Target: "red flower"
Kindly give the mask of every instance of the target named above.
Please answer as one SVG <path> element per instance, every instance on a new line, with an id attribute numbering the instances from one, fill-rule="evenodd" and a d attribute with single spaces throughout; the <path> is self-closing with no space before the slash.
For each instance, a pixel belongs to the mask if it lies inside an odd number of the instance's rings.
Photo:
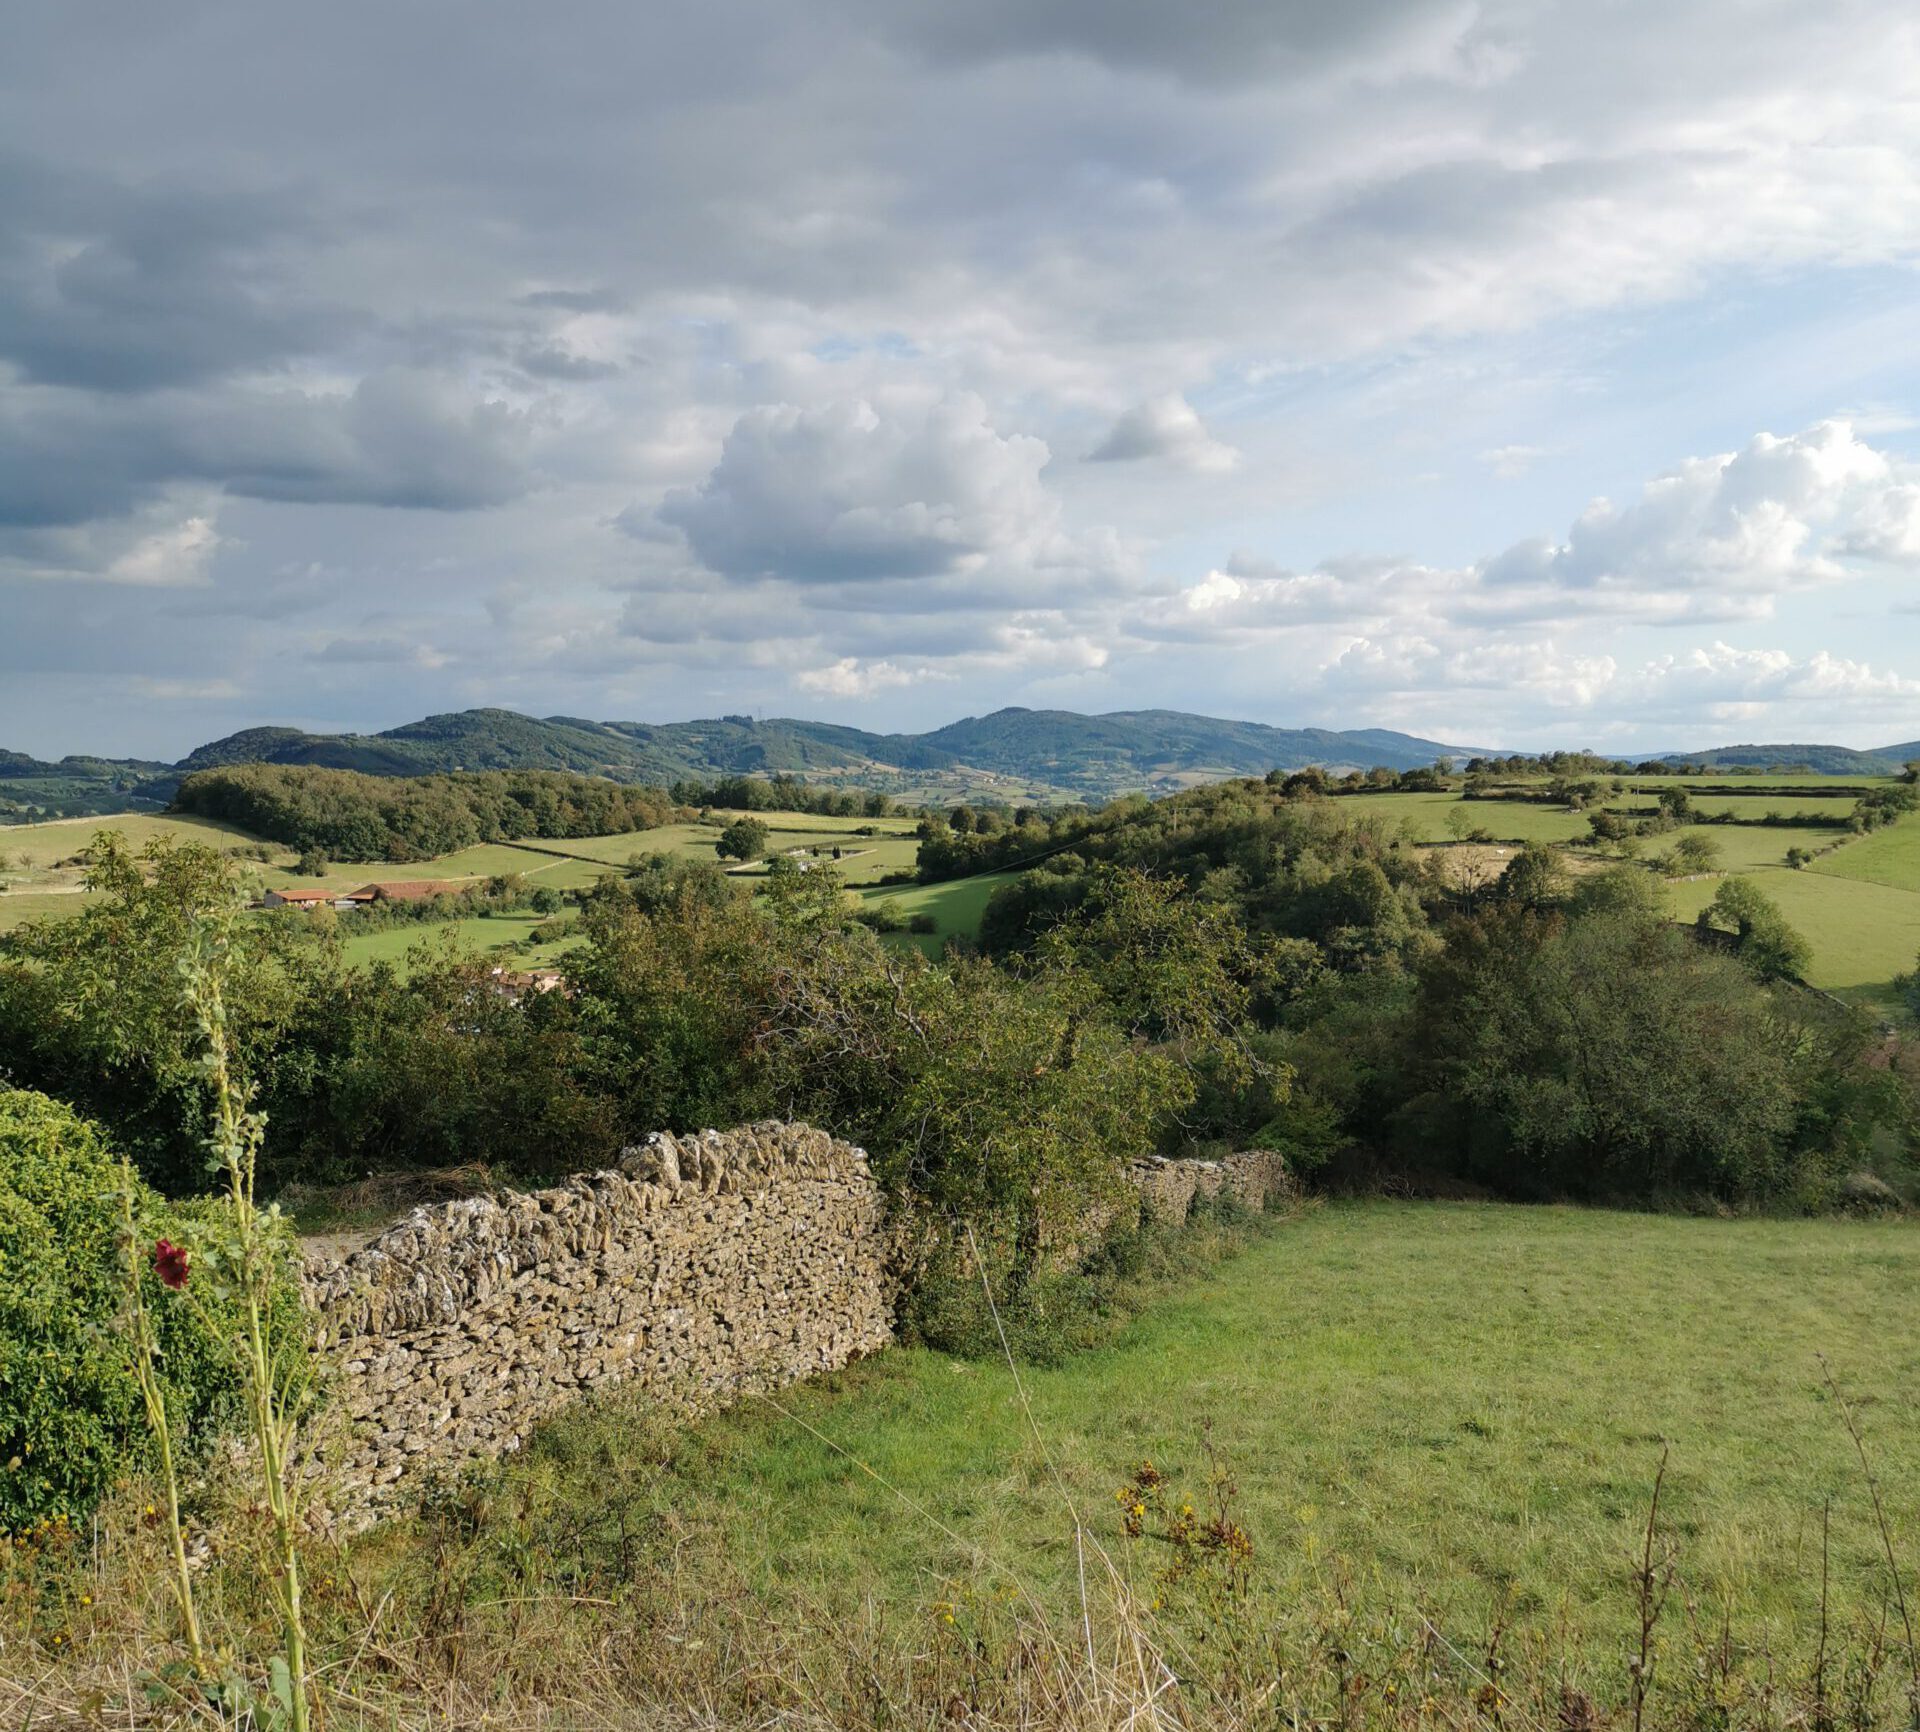
<path id="1" fill-rule="evenodd" d="M 179 1290 L 187 1285 L 189 1274 L 188 1251 L 163 1238 L 157 1242 L 154 1255 L 154 1269 L 162 1283 L 170 1289 Z"/>

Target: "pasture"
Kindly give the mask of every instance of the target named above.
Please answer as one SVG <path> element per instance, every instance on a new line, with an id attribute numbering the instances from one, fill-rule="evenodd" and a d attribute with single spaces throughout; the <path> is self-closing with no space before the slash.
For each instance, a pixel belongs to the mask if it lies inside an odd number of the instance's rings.
<path id="1" fill-rule="evenodd" d="M 547 945 L 534 942 L 532 934 L 546 919 L 538 914 L 515 912 L 437 922 L 400 924 L 377 932 L 354 933 L 350 915 L 340 921 L 343 957 L 351 965 L 364 966 L 378 962 L 391 963 L 405 976 L 410 955 L 422 945 L 434 951 L 444 948 L 522 968 L 555 964 L 581 941 L 573 932 Z"/>
<path id="2" fill-rule="evenodd" d="M 1809 870 L 1823 875 L 1868 882 L 1911 893 L 1920 893 L 1920 825 L 1910 820 L 1885 827 L 1869 835 L 1852 840 L 1813 863 Z"/>
<path id="3" fill-rule="evenodd" d="M 1664 1451 L 1661 1531 L 1675 1543 L 1681 1583 L 1660 1640 L 1679 1666 L 1698 1632 L 1728 1629 L 1746 1679 L 1807 1667 L 1822 1620 L 1822 1513 L 1831 1498 L 1829 1613 L 1838 1632 L 1881 1614 L 1885 1563 L 1861 1466 L 1817 1356 L 1852 1400 L 1904 1556 L 1920 1516 L 1920 1233 L 1907 1222 L 1714 1220 L 1512 1205 L 1337 1202 L 1260 1234 L 1238 1257 L 1201 1269 L 1100 1346 L 1012 1378 L 1005 1364 L 902 1348 L 689 1430 L 660 1425 L 616 1396 L 545 1426 L 502 1478 L 475 1544 L 505 1550 L 530 1492 L 565 1514 L 568 1533 L 665 1525 L 682 1568 L 739 1584 L 776 1628 L 833 1630 L 841 1619 L 932 1620 L 1021 1590 L 1060 1609 L 1074 1604 L 1073 1511 L 1143 1589 L 1170 1560 L 1162 1543 L 1125 1544 L 1115 1494 L 1143 1460 L 1166 1476 L 1169 1498 L 1211 1512 L 1213 1476 L 1231 1477 L 1257 1605 L 1273 1620 L 1334 1618 L 1355 1631 L 1426 1620 L 1461 1652 L 1483 1655 L 1497 1627 L 1517 1664 L 1539 1644 L 1582 1685 L 1619 1700 L 1638 1623 L 1632 1577 Z"/>
<path id="4" fill-rule="evenodd" d="M 976 934 L 986 905 L 993 892 L 1018 874 L 997 873 L 927 885 L 886 886 L 861 892 L 861 900 L 870 908 L 885 901 L 907 920 L 918 914 L 932 914 L 936 930 L 929 934 L 898 933 L 886 935 L 886 942 L 918 949 L 938 959 L 949 936 Z"/>
<path id="5" fill-rule="evenodd" d="M 1812 948 L 1809 983 L 1884 1011 L 1895 1007 L 1894 976 L 1912 969 L 1920 952 L 1920 893 L 1809 869 L 1764 868 L 1745 874 L 1779 906 L 1787 921 L 1808 940 Z M 1714 897 L 1720 878 L 1710 877 L 1676 882 L 1669 886 L 1670 905 L 1676 919 L 1689 920 Z M 1913 836 L 1920 840 L 1920 824 L 1914 824 Z M 1827 859 L 1844 857 L 1846 847 Z"/>

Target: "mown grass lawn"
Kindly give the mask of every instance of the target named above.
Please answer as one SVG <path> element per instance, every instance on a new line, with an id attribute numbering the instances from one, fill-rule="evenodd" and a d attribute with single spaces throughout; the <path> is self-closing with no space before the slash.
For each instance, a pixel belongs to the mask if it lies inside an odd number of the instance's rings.
<path id="1" fill-rule="evenodd" d="M 1885 1572 L 1858 1461 L 1815 1356 L 1824 1353 L 1856 1405 L 1906 1566 L 1920 1566 L 1920 1233 L 1905 1223 L 1721 1221 L 1505 1205 L 1380 1203 L 1331 1205 L 1276 1230 L 1133 1321 L 1107 1346 L 1023 1375 L 1032 1426 L 1006 1367 L 899 1350 L 768 1403 L 750 1403 L 686 1436 L 653 1496 L 674 1521 L 714 1535 L 778 1619 L 786 1602 L 926 1608 L 958 1582 L 1013 1577 L 1064 1601 L 1075 1573 L 1070 1521 L 1055 1473 L 1105 1546 L 1122 1551 L 1114 1491 L 1145 1457 L 1201 1502 L 1207 1437 L 1235 1478 L 1260 1577 L 1280 1594 L 1421 1612 L 1470 1647 L 1501 1617 L 1516 1632 L 1561 1630 L 1603 1657 L 1623 1654 L 1634 1616 L 1630 1577 L 1663 1447 L 1670 1452 L 1663 1507 L 1685 1586 L 1710 1625 L 1726 1606 L 1738 1639 L 1797 1654 L 1811 1647 L 1818 1611 L 1822 1507 L 1831 1496 L 1835 1619 L 1881 1601 Z M 636 1421 L 617 1399 L 548 1427 L 510 1474 L 556 1475 L 590 1520 L 608 1459 L 623 1459 Z"/>

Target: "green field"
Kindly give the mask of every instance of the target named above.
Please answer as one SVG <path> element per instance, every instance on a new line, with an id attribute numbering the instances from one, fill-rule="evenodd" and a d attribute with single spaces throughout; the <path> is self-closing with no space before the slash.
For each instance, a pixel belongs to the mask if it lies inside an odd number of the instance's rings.
<path id="1" fill-rule="evenodd" d="M 1462 810 L 1473 827 L 1484 829 L 1500 842 L 1537 841 L 1567 843 L 1586 840 L 1591 834 L 1585 813 L 1528 801 L 1491 799 L 1464 801 L 1455 793 L 1345 794 L 1333 800 L 1334 811 L 1347 818 L 1369 817 L 1383 821 L 1391 831 L 1403 831 L 1417 842 L 1440 843 L 1454 839 L 1446 820 L 1455 809 Z M 1624 803 L 1643 804 L 1629 798 Z"/>
<path id="2" fill-rule="evenodd" d="M 405 973 L 408 954 L 423 944 L 435 949 L 448 945 L 479 957 L 501 952 L 495 959 L 515 968 L 553 965 L 580 943 L 579 937 L 571 934 L 553 943 L 535 946 L 530 935 L 546 918 L 535 913 L 510 913 L 440 922 L 402 924 L 377 932 L 354 934 L 350 915 L 340 922 L 343 955 L 349 964 L 363 966 L 376 962 L 390 962 Z"/>
<path id="3" fill-rule="evenodd" d="M 871 906 L 883 901 L 890 903 L 905 919 L 924 912 L 933 914 L 937 930 L 930 934 L 888 934 L 887 942 L 914 947 L 935 958 L 941 955 L 948 936 L 976 934 L 985 905 L 995 890 L 1019 875 L 998 873 L 928 885 L 889 886 L 862 892 L 862 900 Z"/>
<path id="4" fill-rule="evenodd" d="M 1071 1604 L 1075 1559 L 1068 1496 L 1109 1554 L 1124 1555 L 1114 1491 L 1145 1458 L 1204 1506 L 1208 1439 L 1239 1487 L 1235 1515 L 1251 1537 L 1256 1585 L 1281 1612 L 1423 1615 L 1466 1652 L 1481 1652 L 1497 1617 L 1519 1653 L 1536 1633 L 1601 1669 L 1616 1696 L 1635 1617 L 1630 1578 L 1663 1448 L 1670 1450 L 1662 1510 L 1700 1626 L 1717 1631 L 1723 1611 L 1751 1670 L 1806 1661 L 1818 1622 L 1822 1507 L 1830 1495 L 1835 1623 L 1883 1603 L 1883 1563 L 1860 1467 L 1815 1357 L 1824 1353 L 1855 1403 L 1903 1551 L 1920 1521 L 1920 1230 L 1903 1222 L 1723 1221 L 1507 1205 L 1338 1203 L 1279 1226 L 1130 1323 L 1110 1344 L 1022 1374 L 1031 1420 L 1004 1365 L 899 1349 L 769 1403 L 751 1403 L 668 1445 L 669 1469 L 645 1470 L 639 1411 L 618 1402 L 549 1425 L 507 1477 L 538 1475 L 583 1531 L 614 1514 L 669 1520 L 682 1545 L 714 1544 L 773 1619 L 921 1615 L 965 1584 L 988 1590 L 1016 1581 L 1059 1605 Z M 1663 1640 L 1679 1655 L 1689 1643 L 1677 1603 Z M 1158 1570 L 1167 1556 L 1148 1544 L 1130 1569 Z"/>
<path id="5" fill-rule="evenodd" d="M 1920 823 L 1910 819 L 1890 825 L 1863 837 L 1851 840 L 1815 862 L 1808 870 L 1825 875 L 1866 881 L 1909 892 L 1920 893 Z"/>
<path id="6" fill-rule="evenodd" d="M 0 934 L 30 921 L 70 916 L 84 906 L 84 897 L 76 891 L 23 890 L 0 893 Z"/>
<path id="7" fill-rule="evenodd" d="M 1831 844 L 1838 836 L 1831 830 L 1811 830 L 1792 827 L 1738 826 L 1720 824 L 1687 826 L 1646 840 L 1642 857 L 1654 861 L 1665 855 L 1682 836 L 1695 835 L 1705 838 L 1718 852 L 1718 870 L 1743 873 L 1765 867 L 1784 867 L 1787 849 L 1796 846 L 1810 850 Z"/>
<path id="8" fill-rule="evenodd" d="M 135 851 L 162 837 L 180 841 L 200 841 L 219 849 L 256 840 L 236 827 L 205 818 L 117 814 L 106 817 L 93 817 L 0 828 L 0 853 L 12 867 L 25 860 L 31 872 L 47 872 L 84 851 L 100 831 L 117 830 Z M 0 879 L 16 874 L 0 873 Z"/>
<path id="9" fill-rule="evenodd" d="M 1769 868 L 1746 874 L 1779 906 L 1787 921 L 1809 941 L 1814 957 L 1807 976 L 1812 984 L 1886 1011 L 1897 1002 L 1891 983 L 1895 975 L 1912 969 L 1920 952 L 1920 894 L 1822 872 Z M 1676 919 L 1691 919 L 1715 894 L 1719 878 L 1705 878 L 1671 884 L 1670 903 Z"/>

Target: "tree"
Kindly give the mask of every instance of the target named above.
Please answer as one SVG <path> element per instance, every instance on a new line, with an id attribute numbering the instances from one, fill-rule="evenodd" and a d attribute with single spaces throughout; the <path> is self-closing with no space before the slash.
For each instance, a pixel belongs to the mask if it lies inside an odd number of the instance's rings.
<path id="1" fill-rule="evenodd" d="M 1501 900 L 1531 910 L 1545 909 L 1561 901 L 1567 893 L 1570 875 L 1560 849 L 1546 843 L 1528 842 L 1516 854 L 1502 873 L 1496 890 Z"/>
<path id="2" fill-rule="evenodd" d="M 1715 839 L 1693 831 L 1678 838 L 1668 856 L 1667 863 L 1670 875 L 1684 875 L 1711 872 L 1720 860 L 1720 847 Z"/>
<path id="3" fill-rule="evenodd" d="M 1814 857 L 1812 851 L 1797 845 L 1786 850 L 1785 864 L 1795 870 L 1803 870 Z"/>
<path id="4" fill-rule="evenodd" d="M 1663 816 L 1668 823 L 1677 825 L 1689 821 L 1694 815 L 1690 794 L 1684 787 L 1673 787 L 1660 790 L 1658 796 L 1658 802 Z"/>
<path id="5" fill-rule="evenodd" d="M 716 854 L 722 858 L 735 858 L 744 862 L 759 859 L 765 854 L 770 834 L 768 826 L 757 818 L 743 817 L 732 821 L 722 832 L 715 845 Z"/>
<path id="6" fill-rule="evenodd" d="M 1650 1195 L 1685 1187 L 1732 1195 L 1775 1194 L 1791 1183 L 1801 1038 L 1774 1014 L 1767 995 L 1737 962 L 1699 949 L 1678 930 L 1639 911 L 1611 909 L 1569 919 L 1504 909 L 1484 923 L 1456 928 L 1443 955 L 1422 973 L 1417 1039 L 1427 1054 L 1428 1094 L 1402 1114 L 1403 1135 L 1419 1134 L 1426 1159 L 1451 1152 L 1469 1175 L 1535 1195 L 1563 1192 Z"/>
<path id="7" fill-rule="evenodd" d="M 1748 878 L 1734 877 L 1722 882 L 1703 916 L 1715 925 L 1735 931 L 1739 959 L 1760 980 L 1802 976 L 1812 958 L 1809 944 L 1787 922 L 1776 904 Z"/>
<path id="8" fill-rule="evenodd" d="M 550 886 L 540 886 L 533 891 L 530 901 L 532 911 L 543 916 L 551 915 L 558 912 L 562 906 L 561 894 Z"/>
<path id="9" fill-rule="evenodd" d="M 1180 1062 L 1243 1081 L 1256 1069 L 1244 1037 L 1255 998 L 1275 977 L 1270 947 L 1253 941 L 1228 904 L 1201 902 L 1183 884 L 1129 868 L 1104 867 L 1093 874 L 1078 905 L 1043 937 L 1036 952 L 1041 968 L 1089 974 L 1130 1035 L 1170 1047 Z"/>
<path id="10" fill-rule="evenodd" d="M 324 849 L 311 847 L 301 851 L 294 869 L 299 875 L 315 877 L 324 877 L 330 865 L 329 857 Z"/>
<path id="11" fill-rule="evenodd" d="M 238 865 L 206 846 L 158 840 L 134 857 L 117 832 L 106 831 L 89 848 L 86 884 L 92 893 L 78 914 L 22 926 L 6 942 L 14 964 L 0 966 L 0 1072 L 66 1100 L 104 1124 L 149 1179 L 165 1188 L 191 1186 L 203 1166 L 205 1101 L 196 1030 L 182 1003 L 178 963 L 201 916 L 229 904 L 241 891 Z M 298 1017 L 312 982 L 337 970 L 337 949 L 305 924 L 270 919 L 248 922 L 236 935 L 233 957 L 236 1041 L 253 1075 L 272 1076 L 272 1050 Z"/>

